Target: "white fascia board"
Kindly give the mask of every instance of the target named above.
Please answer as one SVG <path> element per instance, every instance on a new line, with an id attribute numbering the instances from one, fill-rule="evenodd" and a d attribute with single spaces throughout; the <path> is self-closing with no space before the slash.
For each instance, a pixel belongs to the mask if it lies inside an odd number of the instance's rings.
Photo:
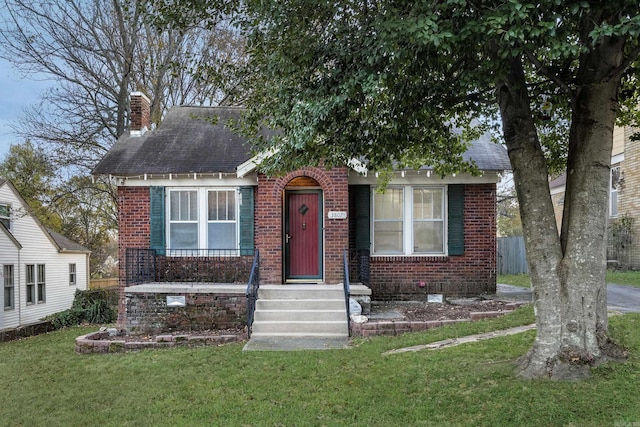
<path id="1" fill-rule="evenodd" d="M 263 160 L 272 156 L 278 152 L 280 148 L 273 148 L 265 152 L 260 153 L 252 158 L 243 163 L 237 167 L 237 177 L 242 178 L 246 175 L 254 171 L 260 165 Z"/>
<path id="2" fill-rule="evenodd" d="M 169 174 L 149 174 L 146 179 L 140 176 L 132 177 L 115 177 L 117 185 L 125 187 L 144 186 L 184 187 L 233 187 L 257 185 L 257 178 L 255 173 L 249 174 L 241 178 L 236 177 L 234 173 L 228 174 L 223 174 L 222 179 L 219 174 L 197 174 L 195 180 L 193 175 L 180 174 L 179 176 L 174 175 L 169 180 Z"/>
<path id="3" fill-rule="evenodd" d="M 501 178 L 500 173 L 495 171 L 484 171 L 481 176 L 473 176 L 469 174 L 450 175 L 442 178 L 438 175 L 433 173 L 428 174 L 424 171 L 417 172 L 415 171 L 405 171 L 404 178 L 399 172 L 389 183 L 389 185 L 437 185 L 460 184 L 494 184 L 499 182 Z M 378 180 L 374 173 L 370 173 L 366 176 L 356 173 L 349 173 L 348 182 L 349 185 L 378 185 Z"/>
<path id="4" fill-rule="evenodd" d="M 624 153 L 620 153 L 611 157 L 611 164 L 614 165 L 615 165 L 624 161 Z"/>

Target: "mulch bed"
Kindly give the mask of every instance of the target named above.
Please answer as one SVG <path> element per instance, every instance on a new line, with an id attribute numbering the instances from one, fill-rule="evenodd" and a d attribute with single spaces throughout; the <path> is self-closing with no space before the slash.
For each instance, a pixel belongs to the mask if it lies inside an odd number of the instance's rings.
<path id="1" fill-rule="evenodd" d="M 224 335 L 229 336 L 233 335 L 237 336 L 242 335 L 246 336 L 246 328 L 228 328 L 226 329 L 213 329 L 193 331 L 187 330 L 178 330 L 158 333 L 156 334 L 129 334 L 129 335 L 120 333 L 115 336 L 110 336 L 102 339 L 114 341 L 139 342 L 155 342 L 158 336 L 201 336 L 205 337 L 216 336 L 222 336 Z"/>
<path id="2" fill-rule="evenodd" d="M 476 302 L 470 302 L 462 304 L 458 304 L 427 302 L 393 302 L 377 303 L 377 307 L 371 309 L 374 310 L 394 310 L 402 314 L 407 321 L 422 321 L 447 320 L 470 319 L 470 313 L 475 312 L 491 312 L 510 311 L 521 305 L 517 303 L 491 300 L 479 300 Z"/>

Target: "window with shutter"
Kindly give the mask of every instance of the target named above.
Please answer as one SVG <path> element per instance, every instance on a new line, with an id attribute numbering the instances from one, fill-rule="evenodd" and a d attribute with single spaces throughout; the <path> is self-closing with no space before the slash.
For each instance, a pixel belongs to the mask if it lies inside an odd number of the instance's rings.
<path id="1" fill-rule="evenodd" d="M 464 185 L 459 184 L 457 185 L 449 185 L 448 190 L 448 251 L 449 255 L 464 255 Z"/>

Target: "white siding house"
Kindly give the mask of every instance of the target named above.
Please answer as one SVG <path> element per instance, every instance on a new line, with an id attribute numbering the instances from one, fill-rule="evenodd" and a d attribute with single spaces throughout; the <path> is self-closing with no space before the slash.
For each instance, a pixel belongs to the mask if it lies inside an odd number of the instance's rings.
<path id="1" fill-rule="evenodd" d="M 70 308 L 76 289 L 87 290 L 89 275 L 89 250 L 46 228 L 33 216 L 26 203 L 9 181 L 0 179 L 0 281 L 3 285 L 3 291 L 0 295 L 0 330 L 14 328 L 36 322 L 44 317 Z"/>

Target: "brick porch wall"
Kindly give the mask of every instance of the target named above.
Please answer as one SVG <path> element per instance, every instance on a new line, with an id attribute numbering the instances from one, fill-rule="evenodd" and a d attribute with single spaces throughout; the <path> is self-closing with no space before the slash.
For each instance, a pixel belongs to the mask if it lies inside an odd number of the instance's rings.
<path id="1" fill-rule="evenodd" d="M 130 293 L 126 294 L 127 316 L 125 328 L 128 333 L 146 333 L 155 334 L 179 330 L 194 331 L 211 330 L 242 327 L 246 325 L 246 298 L 244 293 L 235 294 L 211 293 L 195 293 L 175 292 L 170 295 L 185 296 L 186 307 L 168 307 L 166 303 L 167 294 L 156 292 L 153 293 Z"/>
<path id="2" fill-rule="evenodd" d="M 348 243 L 348 219 L 328 219 L 326 214 L 330 211 L 348 211 L 348 173 L 346 168 L 335 168 L 329 171 L 319 168 L 307 168 L 290 173 L 283 177 L 271 178 L 264 175 L 259 175 L 259 183 L 256 195 L 255 210 L 255 235 L 256 247 L 260 249 L 261 275 L 261 282 L 267 284 L 278 284 L 283 283 L 283 263 L 284 255 L 282 239 L 283 231 L 282 227 L 284 218 L 283 213 L 284 190 L 288 183 L 296 177 L 307 176 L 316 180 L 320 185 L 323 192 L 324 244 L 324 282 L 330 284 L 342 282 L 342 254 Z"/>
<path id="3" fill-rule="evenodd" d="M 496 231 L 496 207 L 495 184 L 477 184 L 475 185 L 465 185 L 465 201 L 464 220 L 465 248 L 463 256 L 434 257 L 371 257 L 371 286 L 373 298 L 380 300 L 391 299 L 401 300 L 426 299 L 427 294 L 434 293 L 449 295 L 475 295 L 485 292 L 496 292 L 496 254 L 497 250 Z M 424 282 L 424 287 L 420 287 L 420 282 Z"/>
<path id="4" fill-rule="evenodd" d="M 118 238 L 119 270 L 119 289 L 118 322 L 118 327 L 124 327 L 126 321 L 125 302 L 126 267 L 125 262 L 126 248 L 150 248 L 150 192 L 149 187 L 118 187 L 118 223 L 119 227 Z"/>

